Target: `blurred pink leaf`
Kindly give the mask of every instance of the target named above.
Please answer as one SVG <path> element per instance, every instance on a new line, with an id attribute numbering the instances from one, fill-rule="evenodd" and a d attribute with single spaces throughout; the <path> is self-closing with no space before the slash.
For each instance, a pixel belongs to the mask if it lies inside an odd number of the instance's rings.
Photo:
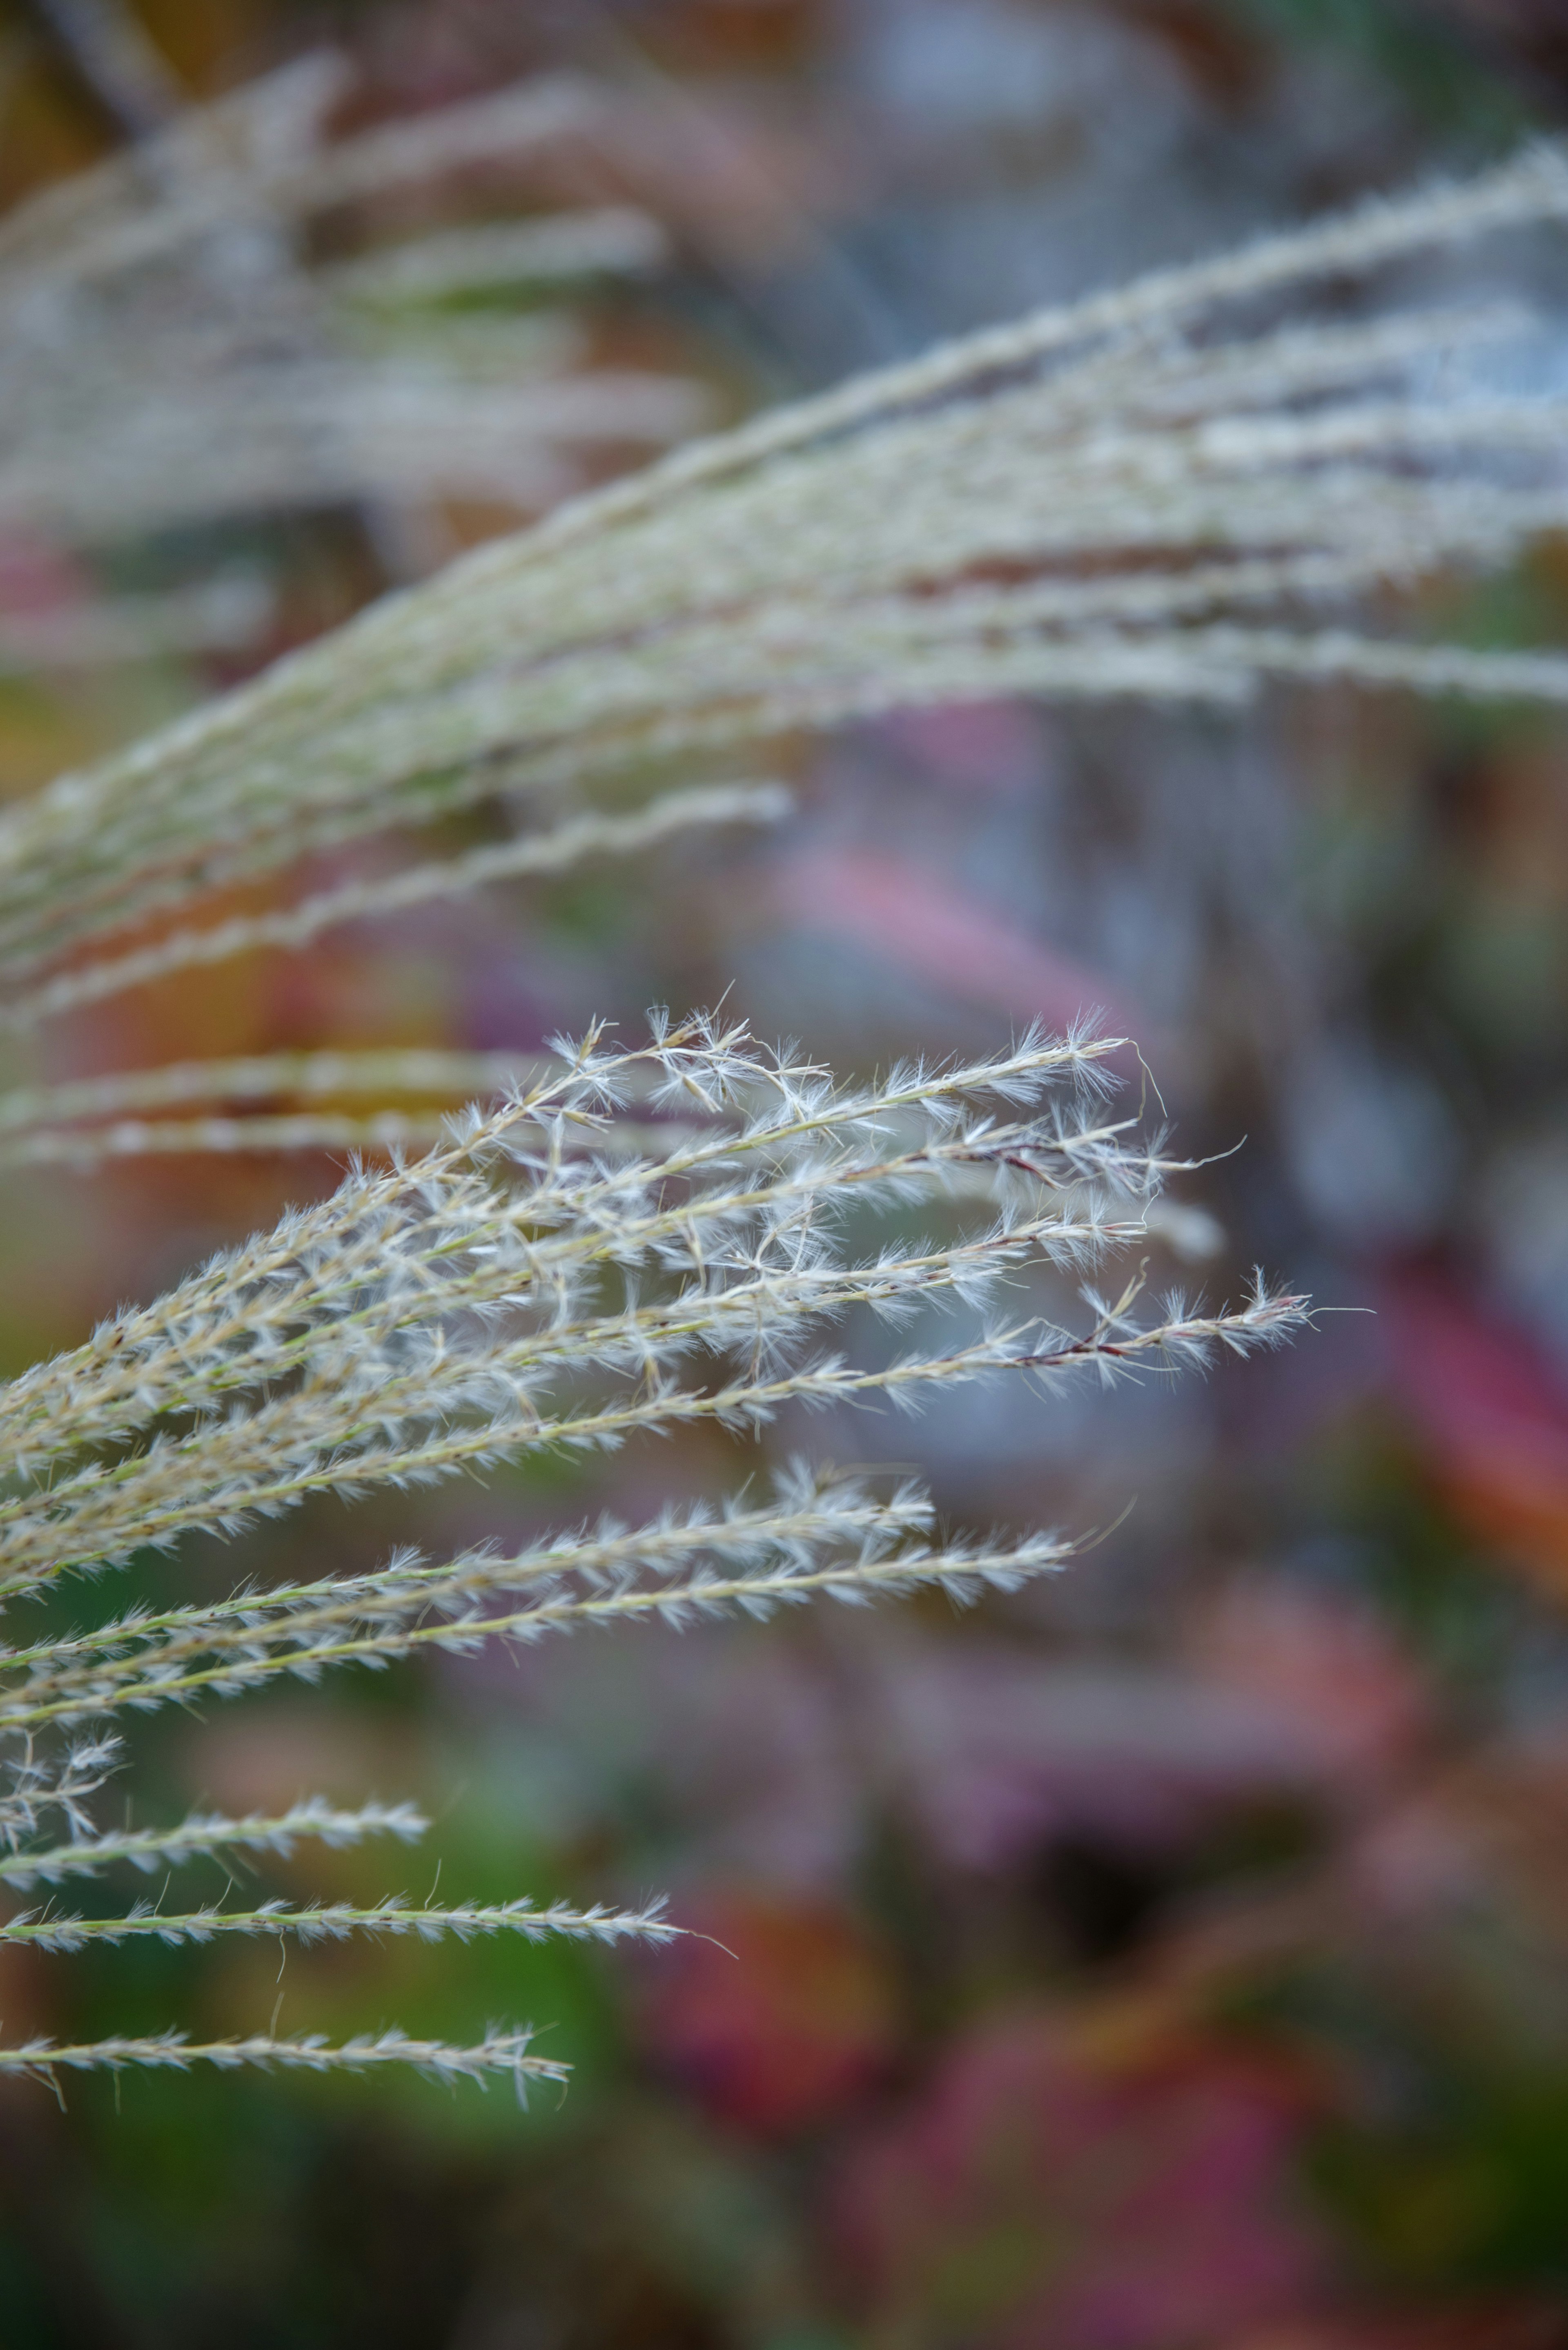
<path id="1" fill-rule="evenodd" d="M 1124 1033 L 1139 1033 L 1137 1016 L 1103 978 L 1029 936 L 1001 911 L 926 868 L 882 851 L 808 849 L 786 863 L 775 877 L 773 895 L 777 910 L 807 930 L 839 933 L 896 962 L 919 981 L 1003 1014 L 1022 1024 L 1039 1017 L 1052 1029 L 1064 1030 L 1084 1014 L 1096 1011 Z"/>
<path id="2" fill-rule="evenodd" d="M 68 553 L 42 539 L 10 532 L 0 537 L 0 613 L 36 615 L 87 602 L 94 591 L 83 567 Z"/>
<path id="3" fill-rule="evenodd" d="M 944 704 L 893 715 L 882 723 L 882 732 L 915 756 L 931 778 L 961 793 L 999 794 L 1018 790 L 1037 778 L 1043 760 L 1038 722 L 1017 702 L 1003 701 Z"/>
<path id="4" fill-rule="evenodd" d="M 1229 2339 L 1232 2330 L 1312 2305 L 1324 2279 L 1324 2254 L 1307 2221 L 1294 2210 L 1287 2169 L 1303 2093 L 1284 2071 L 1200 2042 L 1133 2050 L 1098 2047 L 1056 2015 L 1041 2011 L 988 2023 L 952 2049 L 920 2097 L 856 2147 L 840 2176 L 833 2217 L 851 2276 L 878 2337 L 985 2350 L 1158 2350 Z"/>
<path id="5" fill-rule="evenodd" d="M 1284 1741 L 1313 1763 L 1316 1776 L 1362 1789 L 1369 1773 L 1385 1772 L 1404 1761 L 1427 1727 L 1428 1694 L 1419 1671 L 1369 1608 L 1346 1596 L 1272 1579 L 1242 1581 L 1227 1592 L 1198 1628 L 1194 1656 L 1202 1671 L 1269 1709 Z"/>
<path id="6" fill-rule="evenodd" d="M 1048 1660 L 999 1643 L 972 1640 L 950 1647 L 883 1638 L 873 1686 L 894 1782 L 940 1856 L 958 1866 L 988 1869 L 1010 1866 L 1056 1835 L 1088 1833 L 1149 1847 L 1182 1835 L 1216 1809 L 1269 1792 L 1315 1788 L 1346 1764 L 1349 1734 L 1317 1721 L 1310 1686 L 1286 1703 L 1278 1685 L 1251 1688 L 1233 1654 L 1222 1669 Z"/>

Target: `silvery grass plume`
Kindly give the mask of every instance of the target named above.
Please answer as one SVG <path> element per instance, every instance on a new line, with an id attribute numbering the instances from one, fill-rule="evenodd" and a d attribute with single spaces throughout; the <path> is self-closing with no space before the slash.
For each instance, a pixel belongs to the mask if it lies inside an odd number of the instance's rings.
<path id="1" fill-rule="evenodd" d="M 0 1590 L 12 1605 L 202 1528 L 230 1535 L 318 1492 L 353 1495 L 535 1455 L 599 1455 L 643 1434 L 705 1425 L 752 1437 L 789 1406 L 940 1405 L 952 1386 L 1014 1372 L 1044 1388 L 1081 1371 L 1106 1379 L 1275 1344 L 1306 1318 L 1305 1301 L 1265 1288 L 1218 1314 L 1176 1300 L 1141 1315 L 1137 1271 L 1071 1331 L 1041 1315 L 1029 1292 L 1041 1274 L 1091 1269 L 1148 1246 L 1169 1158 L 1109 1102 L 1109 1038 L 1035 1035 L 974 1064 L 898 1067 L 872 1085 L 843 1087 L 793 1051 L 762 1052 L 740 1022 L 656 1016 L 646 1045 L 619 1048 L 598 1028 L 523 1076 L 493 1109 L 465 1112 L 423 1156 L 352 1170 L 337 1189 L 0 1389 Z M 426 1825 L 411 1805 L 302 1804 L 277 1816 L 200 1814 L 167 1826 L 99 1825 L 94 1801 L 119 1761 L 116 1720 L 337 1669 L 638 1622 L 685 1623 L 832 1597 L 853 1605 L 927 1585 L 963 1600 L 1058 1569 L 1075 1546 L 1058 1534 L 949 1539 L 921 1490 L 796 1465 L 724 1501 L 432 1559 L 403 1550 L 372 1571 L 241 1587 L 221 1603 L 122 1610 L 71 1634 L 14 1638 L 0 1657 L 0 1734 L 12 1761 L 0 1807 L 0 1888 L 20 1896 L 120 1871 L 286 1854 L 300 1840 L 415 1839 Z M 677 1930 L 661 1908 L 385 1900 L 136 1903 L 104 1916 L 57 1908 L 51 1895 L 0 1920 L 0 1941 L 60 1953 L 145 1938 L 180 1945 L 237 1936 L 666 1939 Z M 326 2069 L 407 2061 L 443 2077 L 560 2078 L 523 2032 L 497 2032 L 474 2048 L 404 2041 L 117 2039 L 0 2049 L 0 2068 L 54 2078 L 70 2067 L 261 2063 Z"/>
<path id="2" fill-rule="evenodd" d="M 708 413 L 700 386 L 665 372 L 594 366 L 579 296 L 605 278 L 648 272 L 667 259 L 666 241 L 651 217 L 627 205 L 549 213 L 441 232 L 320 266 L 309 237 L 323 218 L 362 220 L 364 204 L 483 162 L 517 175 L 600 126 L 607 99 L 587 83 L 542 80 L 331 141 L 327 120 L 350 80 L 345 59 L 312 56 L 209 107 L 181 112 L 130 152 L 46 193 L 0 224 L 0 524 L 85 549 L 226 517 L 358 505 L 396 576 L 408 576 L 435 500 L 465 496 L 534 514 L 577 488 L 607 452 L 659 447 L 694 432 Z M 267 598 L 252 590 L 122 598 L 0 635 L 0 662 L 65 666 L 170 649 L 222 648 L 266 625 Z M 477 296 L 489 307 L 459 316 L 451 306 Z"/>
<path id="3" fill-rule="evenodd" d="M 1368 594 L 1438 570 L 1494 564 L 1568 512 L 1560 397 L 1506 389 L 1540 373 L 1540 337 L 1513 307 L 1390 302 L 1388 272 L 1484 236 L 1560 223 L 1568 208 L 1568 163 L 1542 147 L 1460 187 L 1442 185 L 992 330 L 698 444 L 475 553 L 136 748 L 58 781 L 0 824 L 0 1017 L 16 1029 L 150 979 L 401 904 L 400 891 L 476 886 L 491 875 L 483 861 L 318 893 L 304 905 L 204 928 L 188 917 L 213 886 L 275 882 L 312 852 L 491 798 L 535 810 L 514 870 L 609 847 L 605 811 L 536 813 L 577 794 L 687 791 L 794 730 L 904 705 L 1010 691 L 1233 703 L 1270 679 L 1342 679 L 1440 691 L 1563 698 L 1568 663 L 1556 654 L 1494 653 L 1367 631 Z M 1359 306 L 1314 317 L 1313 297 L 1353 288 Z M 663 823 L 704 819 L 655 798 Z"/>

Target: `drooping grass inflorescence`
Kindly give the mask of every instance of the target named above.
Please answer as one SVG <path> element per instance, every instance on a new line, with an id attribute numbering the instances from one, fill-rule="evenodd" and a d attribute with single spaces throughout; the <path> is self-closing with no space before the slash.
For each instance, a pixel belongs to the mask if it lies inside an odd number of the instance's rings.
<path id="1" fill-rule="evenodd" d="M 1143 1304 L 1142 1258 L 1171 1218 L 1160 1189 L 1179 1162 L 1113 1103 L 1108 1036 L 1027 1035 L 996 1055 L 844 1086 L 796 1052 L 762 1050 L 741 1020 L 659 1017 L 642 1044 L 596 1030 L 550 1055 L 277 1054 L 15 1087 L 0 1098 L 0 1164 L 96 1167 L 153 1152 L 361 1147 L 339 1186 L 0 1388 L 0 1595 L 13 1612 L 0 1669 L 0 1889 L 52 1905 L 0 1919 L 0 1939 L 59 1951 L 142 1937 L 545 1934 L 662 1940 L 679 1929 L 659 1906 L 265 1899 L 65 1915 L 52 1890 L 103 1875 L 423 1833 L 413 1807 L 375 1804 L 106 1827 L 98 1813 L 125 1717 L 422 1654 L 936 1586 L 963 1600 L 1058 1570 L 1075 1550 L 1066 1534 L 950 1536 L 919 1486 L 795 1462 L 720 1499 L 434 1558 L 402 1549 L 369 1572 L 322 1573 L 30 1636 L 26 1602 L 200 1532 L 231 1537 L 319 1493 L 356 1496 L 545 1455 L 591 1459 L 653 1433 L 701 1426 L 749 1440 L 776 1419 L 878 1402 L 938 1410 L 962 1382 L 1122 1378 L 1279 1343 L 1308 1319 L 1306 1300 L 1262 1283 L 1233 1307 Z M 690 447 L 456 563 L 164 731 L 0 816 L 0 1024 L 16 1034 L 139 985 L 449 894 L 731 824 L 782 821 L 789 798 L 760 763 L 793 732 L 903 706 L 1008 692 L 1232 703 L 1275 678 L 1563 700 L 1568 662 L 1370 631 L 1366 598 L 1438 569 L 1494 565 L 1568 512 L 1560 399 L 1499 394 L 1488 368 L 1533 328 L 1497 303 L 1297 315 L 1326 286 L 1367 287 L 1410 258 L 1568 214 L 1568 164 L 1544 147 L 1463 186 L 1441 186 L 992 330 Z M 203 253 L 260 222 L 276 237 L 319 207 L 506 140 L 554 137 L 593 100 L 557 88 L 323 147 L 321 90 L 306 75 L 165 135 L 155 172 L 110 168 L 0 231 L 0 313 L 53 282 L 107 334 L 145 270 L 202 274 Z M 329 271 L 296 337 L 286 392 L 317 416 L 344 394 L 321 356 L 322 303 L 375 307 L 505 273 L 643 265 L 658 233 L 626 213 L 454 235 Z M 337 2073 L 409 2064 L 441 2078 L 560 2079 L 564 2067 L 509 2028 L 468 2046 L 406 2038 L 125 2036 L 0 2048 L 0 2073 L 255 2064 Z M 499 843 L 292 890 L 311 856 L 487 802 L 518 828 Z M 160 486 L 136 438 L 103 443 L 94 495 L 123 518 Z M 52 436 L 17 343 L 10 485 Z M 408 445 L 378 410 L 341 463 L 386 485 Z M 1114 1271 L 1072 1328 L 1040 1309 L 1041 1281 Z M 285 900 L 203 920 L 202 899 L 226 885 L 283 887 Z M 474 416 L 472 348 L 465 390 L 431 393 L 443 416 Z M 79 487 L 42 467 L 67 532 Z M 244 353 L 207 351 L 209 386 Z M 456 1118 L 412 1105 L 480 1097 Z M 274 249 L 268 285 L 299 292 Z"/>
<path id="2" fill-rule="evenodd" d="M 1168 1158 L 1111 1106 L 1105 1066 L 1118 1039 L 1030 1034 L 1006 1053 L 964 1065 L 906 1066 L 867 1086 L 842 1087 L 796 1054 L 760 1051 L 740 1021 L 656 1019 L 647 1044 L 618 1049 L 596 1029 L 415 1159 L 352 1170 L 337 1191 L 0 1390 L 0 1585 L 13 1605 L 69 1575 L 100 1572 L 198 1529 L 231 1534 L 316 1492 L 405 1486 L 528 1454 L 604 1452 L 646 1433 L 703 1423 L 751 1436 L 792 1405 L 932 1404 L 955 1384 L 1017 1373 L 1045 1383 L 1085 1368 L 1105 1377 L 1277 1342 L 1305 1318 L 1304 1300 L 1262 1288 L 1236 1310 L 1212 1315 L 1179 1303 L 1138 1320 L 1133 1283 L 1079 1334 L 1019 1309 L 1036 1274 L 1088 1269 L 1147 1243 Z M 794 1465 L 771 1492 L 670 1512 L 637 1528 L 606 1521 L 510 1551 L 485 1545 L 441 1561 L 402 1551 L 374 1571 L 242 1589 L 219 1603 L 119 1612 L 88 1629 L 12 1644 L 0 1658 L 0 1736 L 24 1762 L 4 1884 L 22 1892 L 133 1866 L 422 1831 L 412 1809 L 302 1804 L 275 1818 L 202 1814 L 166 1829 L 99 1829 L 88 1804 L 116 1758 L 102 1731 L 116 1718 L 332 1670 L 608 1626 L 767 1612 L 822 1596 L 857 1603 L 928 1585 L 964 1599 L 1060 1568 L 1075 1546 L 1061 1536 L 945 1538 L 919 1489 Z M 661 1910 L 405 1900 L 140 1907 L 101 1918 L 26 1910 L 0 1923 L 0 1939 L 62 1953 L 129 1939 L 497 1933 L 664 1939 L 674 1929 Z M 628 1104 L 655 1149 L 608 1149 Z M 848 1319 L 890 1334 L 877 1346 L 832 1344 Z M 41 1762 L 43 1742 L 72 1734 L 63 1764 Z"/>

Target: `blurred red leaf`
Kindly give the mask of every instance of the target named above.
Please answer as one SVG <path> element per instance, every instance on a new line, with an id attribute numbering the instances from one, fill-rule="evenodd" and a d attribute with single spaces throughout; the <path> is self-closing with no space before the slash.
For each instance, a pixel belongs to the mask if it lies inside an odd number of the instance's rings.
<path id="1" fill-rule="evenodd" d="M 639 2016 L 641 2038 L 657 2064 L 722 2119 L 763 2136 L 789 2132 L 825 2117 L 867 2087 L 886 2065 L 895 2038 L 895 1992 L 890 1974 L 875 1947 L 849 1917 L 826 1903 L 794 1903 L 732 1891 L 700 1905 L 681 1904 L 679 1921 L 694 1934 L 647 1960 Z"/>
<path id="2" fill-rule="evenodd" d="M 1556 1367 L 1524 1333 L 1483 1314 L 1456 1289 L 1432 1277 L 1410 1275 L 1387 1282 L 1380 1307 L 1397 1391 L 1428 1444 L 1434 1475 L 1453 1509 L 1477 1537 L 1511 1554 L 1559 1598 L 1568 1596 L 1568 1392 Z"/>

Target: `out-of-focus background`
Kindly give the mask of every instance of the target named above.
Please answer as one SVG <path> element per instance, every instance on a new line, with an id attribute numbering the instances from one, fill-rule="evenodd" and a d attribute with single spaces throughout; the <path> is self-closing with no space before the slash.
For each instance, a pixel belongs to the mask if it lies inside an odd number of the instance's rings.
<path id="1" fill-rule="evenodd" d="M 1182 1184 L 1207 1293 L 1233 1292 L 1255 1260 L 1345 1313 L 1263 1366 L 1105 1396 L 962 1392 L 922 1420 L 829 1422 L 818 1451 L 919 1467 L 955 1526 L 1124 1523 L 1056 1583 L 956 1617 L 943 1602 L 581 1641 L 241 1702 L 140 1740 L 140 1785 L 168 1805 L 413 1795 L 434 1809 L 446 1892 L 670 1896 L 711 1937 L 644 1960 L 509 1947 L 119 1953 L 98 1961 L 5 1952 L 5 2035 L 195 2026 L 442 2029 L 530 2015 L 578 2069 L 565 2103 L 379 2085 L 130 2078 L 0 2101 L 0 2338 L 8 2345 L 445 2345 L 468 2350 L 1547 2350 L 1568 2342 L 1568 739 L 1558 718 L 1282 690 L 1237 716 L 946 708 L 787 746 L 793 822 L 336 933 L 306 956 L 255 955 L 53 1026 L 19 1077 L 339 1044 L 532 1050 L 553 1030 L 716 998 L 851 1071 L 1098 1008 L 1141 1042 L 1186 1150 L 1232 1154 Z M 16 205 L 203 101 L 303 59 L 276 130 L 314 107 L 337 140 L 551 76 L 575 77 L 557 124 L 321 192 L 290 255 L 263 254 L 167 319 L 88 318 L 0 361 L 0 789 L 13 796 L 151 726 L 463 548 L 681 437 L 954 333 L 1420 176 L 1484 162 L 1568 111 L 1568 20 L 1552 0 L 11 0 L 0 13 L 0 203 Z M 327 1158 L 204 1156 L 0 1176 L 0 1351 L 14 1370 L 334 1178 Z M 355 1545 L 469 1541 L 724 1487 L 733 1457 L 698 1437 L 578 1471 L 536 1470 L 359 1513 Z M 1482 643 L 1550 640 L 1568 624 L 1568 551 L 1547 545 L 1516 573 L 1443 598 L 1444 625 Z M 458 274 L 385 255 L 419 241 L 537 230 L 567 210 L 599 238 Z M 257 1575 L 336 1558 L 349 1537 L 333 1504 L 251 1541 Z M 358 1883 L 353 1855 L 275 1872 L 303 1893 Z M 233 1573 L 199 1544 L 141 1592 Z"/>

